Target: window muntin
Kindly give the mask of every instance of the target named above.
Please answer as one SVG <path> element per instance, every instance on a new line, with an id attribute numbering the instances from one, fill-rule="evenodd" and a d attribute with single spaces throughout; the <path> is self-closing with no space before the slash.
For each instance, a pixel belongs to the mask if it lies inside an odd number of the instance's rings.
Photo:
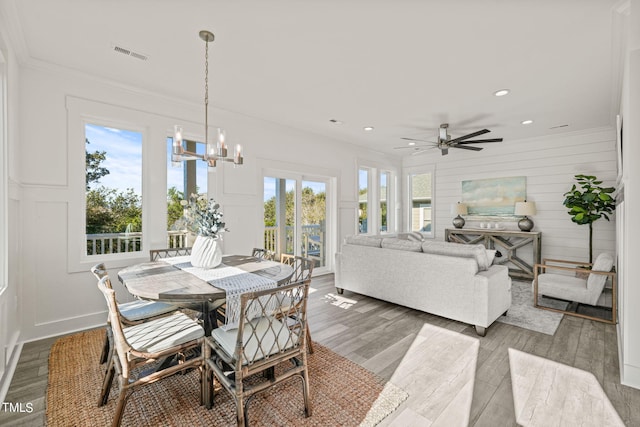
<path id="1" fill-rule="evenodd" d="M 142 247 L 142 133 L 128 130 L 88 123 L 85 126 L 85 175 L 86 179 L 85 194 L 85 220 L 86 252 L 87 256 L 129 252 L 140 252 Z"/>

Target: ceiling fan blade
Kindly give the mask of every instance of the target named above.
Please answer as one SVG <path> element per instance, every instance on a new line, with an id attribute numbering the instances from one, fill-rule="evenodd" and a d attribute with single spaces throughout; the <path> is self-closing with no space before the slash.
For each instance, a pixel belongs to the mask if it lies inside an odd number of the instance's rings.
<path id="1" fill-rule="evenodd" d="M 468 146 L 456 145 L 452 145 L 449 147 L 453 148 L 457 148 L 469 150 L 476 151 L 480 151 L 484 149 L 481 147 Z"/>
<path id="2" fill-rule="evenodd" d="M 491 131 L 487 129 L 484 129 L 479 131 L 466 135 L 447 141 L 448 144 L 452 144 L 468 139 L 473 138 L 473 137 L 488 133 Z"/>
<path id="3" fill-rule="evenodd" d="M 456 144 L 465 144 L 482 143 L 501 142 L 503 141 L 503 138 L 496 138 L 492 139 L 475 140 L 469 141 L 460 141 Z"/>

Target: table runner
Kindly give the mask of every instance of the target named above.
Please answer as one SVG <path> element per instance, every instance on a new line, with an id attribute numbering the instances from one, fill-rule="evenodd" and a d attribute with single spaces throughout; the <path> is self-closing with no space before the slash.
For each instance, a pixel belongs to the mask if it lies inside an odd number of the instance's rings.
<path id="1" fill-rule="evenodd" d="M 222 330 L 237 329 L 240 315 L 240 295 L 244 293 L 271 289 L 277 287 L 277 282 L 271 279 L 247 272 L 237 267 L 229 266 L 222 264 L 212 269 L 208 269 L 193 267 L 190 261 L 190 256 L 183 256 L 167 258 L 162 260 L 203 280 L 215 287 L 225 290 L 226 294 L 225 325 L 221 326 Z M 262 315 L 262 309 L 259 304 L 252 304 L 247 311 L 247 316 L 249 320 Z M 274 297 L 268 300 L 269 305 L 267 309 L 274 312 L 277 307 L 277 301 Z M 266 297 L 263 302 L 267 301 Z"/>

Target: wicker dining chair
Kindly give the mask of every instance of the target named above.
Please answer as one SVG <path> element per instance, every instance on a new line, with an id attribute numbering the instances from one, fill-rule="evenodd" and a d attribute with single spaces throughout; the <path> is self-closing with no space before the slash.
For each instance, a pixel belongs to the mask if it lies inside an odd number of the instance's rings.
<path id="1" fill-rule="evenodd" d="M 298 332 L 306 328 L 306 311 L 309 283 L 309 279 L 261 291 L 244 293 L 240 297 L 240 306 L 238 328 L 229 330 L 218 328 L 213 330 L 211 336 L 205 338 L 204 349 L 205 378 L 207 383 L 203 388 L 205 405 L 210 409 L 214 403 L 214 389 L 213 378 L 217 378 L 219 382 L 235 400 L 237 422 L 239 426 L 248 426 L 248 407 L 253 396 L 297 375 L 302 380 L 305 415 L 310 417 L 312 413 L 306 349 L 306 334 Z M 280 319 L 293 318 L 298 324 L 297 328 L 292 328 Z M 270 375 L 255 375 L 250 382 L 245 381 L 249 376 L 270 371 Z M 300 304 L 292 304 L 291 301 L 300 301 Z M 276 365 L 280 365 L 278 369 L 273 369 Z M 294 362 L 281 364 L 286 361 Z"/>
<path id="2" fill-rule="evenodd" d="M 295 282 L 305 280 L 311 281 L 312 274 L 315 264 L 315 260 L 308 258 L 287 254 L 281 254 L 281 263 L 290 265 L 294 270 L 289 282 Z M 313 344 L 311 337 L 308 322 L 306 322 L 307 347 L 310 353 L 314 353 Z M 292 325 L 293 326 L 297 325 L 294 321 Z"/>
<path id="3" fill-rule="evenodd" d="M 160 259 L 181 256 L 191 255 L 192 247 L 183 247 L 179 248 L 174 248 L 152 249 L 150 251 L 150 261 L 155 261 Z"/>
<path id="4" fill-rule="evenodd" d="M 261 248 L 253 248 L 252 251 L 252 256 L 256 258 L 274 261 L 276 256 L 275 252 L 272 251 L 267 249 Z"/>
<path id="5" fill-rule="evenodd" d="M 136 300 L 118 304 L 124 326 L 130 326 L 145 322 L 156 318 L 168 315 L 178 310 L 177 306 L 167 303 L 155 301 Z M 105 332 L 105 337 L 100 359 L 100 364 L 106 363 L 113 351 L 113 336 L 109 319 L 108 317 Z M 103 262 L 92 266 L 91 271 L 98 281 L 107 275 L 107 271 Z"/>
<path id="6" fill-rule="evenodd" d="M 163 317 L 133 326 L 123 327 L 121 315 L 108 274 L 98 280 L 98 287 L 104 295 L 108 307 L 113 333 L 115 350 L 108 362 L 108 373 L 104 379 L 99 403 L 100 407 L 107 403 L 114 377 L 117 373 L 119 385 L 119 392 L 112 426 L 119 426 L 123 416 L 126 403 L 131 394 L 139 387 L 154 382 L 190 368 L 199 368 L 204 375 L 202 351 L 203 350 L 204 332 L 203 328 L 183 313 L 179 312 Z M 157 361 L 175 358 L 178 363 L 168 364 L 157 364 Z M 204 387 L 200 392 L 204 396 L 205 392 Z M 205 384 L 203 375 L 200 383 Z"/>

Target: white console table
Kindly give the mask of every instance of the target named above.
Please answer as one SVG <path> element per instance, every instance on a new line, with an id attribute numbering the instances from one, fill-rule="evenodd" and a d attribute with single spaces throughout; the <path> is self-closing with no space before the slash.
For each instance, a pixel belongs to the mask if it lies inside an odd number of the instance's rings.
<path id="1" fill-rule="evenodd" d="M 512 278 L 523 279 L 534 279 L 534 265 L 541 262 L 541 232 L 527 232 L 511 230 L 485 229 L 461 229 L 449 228 L 445 230 L 445 241 L 467 244 L 483 244 L 488 249 L 497 249 L 503 256 L 495 259 L 494 263 L 501 264 L 507 264 L 509 268 L 509 274 Z M 525 250 L 531 250 L 533 262 L 530 264 L 517 255 L 517 251 L 522 248 Z"/>

